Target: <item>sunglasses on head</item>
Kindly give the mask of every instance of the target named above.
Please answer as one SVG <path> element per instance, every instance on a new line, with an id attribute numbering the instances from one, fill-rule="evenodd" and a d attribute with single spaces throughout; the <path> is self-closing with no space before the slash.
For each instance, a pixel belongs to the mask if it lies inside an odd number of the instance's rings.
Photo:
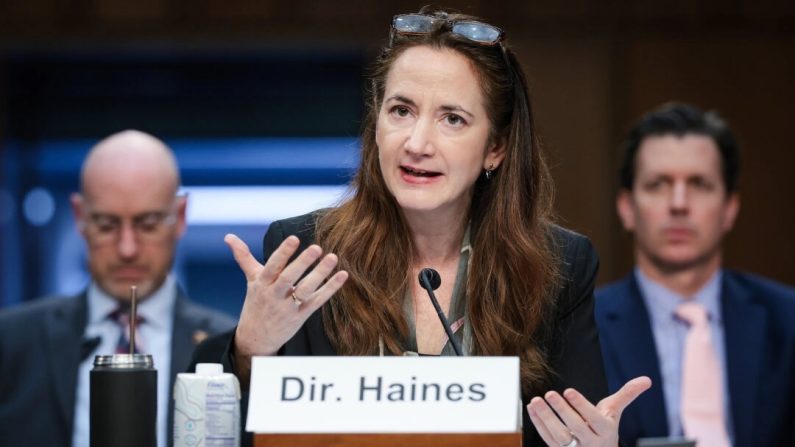
<path id="1" fill-rule="evenodd" d="M 428 34 L 432 32 L 436 23 L 441 22 L 445 22 L 452 33 L 476 43 L 489 46 L 498 44 L 504 39 L 504 32 L 500 29 L 494 26 L 481 22 L 469 20 L 451 20 L 433 15 L 419 14 L 403 14 L 394 16 L 392 23 L 392 29 L 394 33 L 401 35 L 419 35 Z"/>

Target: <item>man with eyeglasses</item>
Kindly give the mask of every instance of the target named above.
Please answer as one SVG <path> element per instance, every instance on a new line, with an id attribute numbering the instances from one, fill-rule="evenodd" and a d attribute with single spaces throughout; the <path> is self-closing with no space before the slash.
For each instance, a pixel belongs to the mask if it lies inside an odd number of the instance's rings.
<path id="1" fill-rule="evenodd" d="M 227 316 L 190 302 L 170 274 L 176 245 L 186 228 L 186 197 L 177 195 L 180 179 L 175 159 L 169 148 L 157 138 L 139 131 L 124 131 L 103 139 L 90 152 L 81 170 L 81 192 L 72 194 L 71 204 L 80 234 L 86 241 L 91 283 L 78 297 L 36 300 L 0 315 L 0 445 L 89 446 L 89 376 L 94 356 L 129 350 L 130 341 L 125 335 L 129 327 L 129 303 L 131 286 L 136 286 L 139 299 L 135 351 L 152 355 L 158 374 L 158 407 L 157 430 L 159 447 L 170 445 L 173 411 L 171 392 L 176 374 L 187 369 L 194 346 L 208 336 L 234 328 L 235 321 Z"/>

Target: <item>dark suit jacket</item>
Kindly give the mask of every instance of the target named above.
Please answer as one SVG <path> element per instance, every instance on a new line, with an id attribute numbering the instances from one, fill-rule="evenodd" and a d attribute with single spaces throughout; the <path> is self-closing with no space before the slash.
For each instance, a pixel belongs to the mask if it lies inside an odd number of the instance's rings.
<path id="1" fill-rule="evenodd" d="M 795 290 L 756 276 L 725 271 L 723 277 L 721 302 L 724 325 L 729 400 L 732 417 L 735 447 L 795 446 Z M 633 273 L 624 279 L 596 291 L 596 313 L 609 387 L 612 392 L 634 376 L 648 375 L 654 385 L 624 411 L 620 424 L 621 439 L 634 446 L 638 437 L 667 436 L 669 431 L 659 363 L 648 313 Z"/>
<path id="2" fill-rule="evenodd" d="M 597 333 L 593 315 L 593 288 L 599 260 L 588 238 L 558 227 L 554 227 L 554 239 L 561 252 L 563 284 L 558 295 L 556 317 L 551 333 L 541 344 L 547 348 L 550 364 L 555 373 L 552 383 L 552 389 L 562 390 L 568 387 L 576 388 L 592 401 L 598 401 L 606 395 L 606 385 Z M 324 330 L 321 312 L 314 312 L 293 338 L 280 349 L 280 355 L 306 356 L 311 355 L 336 355 Z M 299 252 L 314 242 L 314 225 L 316 213 L 272 223 L 264 239 L 264 252 L 266 259 L 288 235 L 297 235 L 301 241 Z M 222 336 L 210 338 L 196 349 L 193 363 L 211 361 L 224 363 L 226 371 L 233 371 L 230 353 L 233 331 Z M 524 411 L 525 417 L 525 445 L 543 445 Z M 249 433 L 243 439 L 249 443 L 251 438 Z M 529 402 L 529 396 L 525 396 L 525 403 Z"/>
<path id="3" fill-rule="evenodd" d="M 85 293 L 76 297 L 40 299 L 0 312 L 0 446 L 67 446 L 71 444 L 78 370 L 80 362 L 90 354 L 83 339 L 83 335 L 88 313 Z M 235 321 L 228 316 L 193 303 L 180 293 L 175 303 L 171 358 L 171 389 L 177 373 L 186 371 L 195 345 L 194 334 L 199 330 L 211 335 L 225 331 L 234 326 Z M 171 400 L 169 415 L 169 433 L 171 432 L 173 413 L 173 400 Z"/>

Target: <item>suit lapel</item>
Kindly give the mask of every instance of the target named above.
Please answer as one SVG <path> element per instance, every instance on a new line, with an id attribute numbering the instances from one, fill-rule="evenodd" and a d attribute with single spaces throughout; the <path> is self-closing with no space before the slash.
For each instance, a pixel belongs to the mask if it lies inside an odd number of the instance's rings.
<path id="1" fill-rule="evenodd" d="M 86 295 L 83 294 L 74 299 L 64 299 L 64 303 L 56 308 L 46 316 L 44 331 L 45 331 L 47 357 L 50 362 L 49 369 L 54 390 L 54 396 L 63 419 L 64 426 L 71 432 L 73 418 L 78 369 L 79 369 L 82 338 L 87 318 Z"/>
<path id="2" fill-rule="evenodd" d="M 766 315 L 762 307 L 754 303 L 750 292 L 736 281 L 731 272 L 725 272 L 722 287 L 722 305 L 728 387 L 734 431 L 735 445 L 753 445 L 754 410 L 758 384 L 759 367 L 763 353 L 762 342 L 767 322 Z"/>
<path id="3" fill-rule="evenodd" d="M 171 382 L 172 387 L 177 373 L 183 372 L 190 361 L 195 344 L 193 340 L 193 333 L 198 323 L 191 317 L 186 299 L 180 290 L 175 302 L 171 352 L 171 356 L 170 373 L 172 377 Z"/>
<path id="4" fill-rule="evenodd" d="M 608 327 L 610 341 L 614 344 L 616 356 L 622 376 L 627 380 L 644 374 L 651 379 L 654 386 L 638 397 L 634 404 L 644 433 L 668 433 L 669 429 L 659 363 L 649 315 L 642 298 L 634 275 L 630 274 L 623 284 L 623 292 L 611 297 L 611 309 L 606 317 L 610 320 Z"/>

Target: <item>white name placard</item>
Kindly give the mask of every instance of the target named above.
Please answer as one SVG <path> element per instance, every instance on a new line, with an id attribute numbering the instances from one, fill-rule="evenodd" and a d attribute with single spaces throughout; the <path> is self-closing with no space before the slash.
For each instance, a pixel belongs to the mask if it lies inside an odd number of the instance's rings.
<path id="1" fill-rule="evenodd" d="M 517 357 L 255 357 L 253 361 L 246 431 L 258 433 L 509 433 L 521 430 L 519 376 L 519 361 Z"/>

